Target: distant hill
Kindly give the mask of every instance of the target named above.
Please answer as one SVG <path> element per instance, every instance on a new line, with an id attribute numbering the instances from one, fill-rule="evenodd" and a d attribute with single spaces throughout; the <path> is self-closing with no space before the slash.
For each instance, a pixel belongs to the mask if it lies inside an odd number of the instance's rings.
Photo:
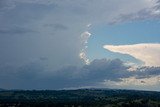
<path id="1" fill-rule="evenodd" d="M 0 91 L 0 105 L 4 106 L 16 106 L 43 107 L 105 107 L 103 106 L 110 107 L 160 107 L 160 92 L 148 91 L 125 90 L 112 90 L 106 89 L 108 90 L 102 89 L 80 89 L 76 90 L 58 90 L 60 91 L 53 90 L 49 90 L 35 91 L 37 90 L 29 91 L 17 90 L 4 91 Z"/>

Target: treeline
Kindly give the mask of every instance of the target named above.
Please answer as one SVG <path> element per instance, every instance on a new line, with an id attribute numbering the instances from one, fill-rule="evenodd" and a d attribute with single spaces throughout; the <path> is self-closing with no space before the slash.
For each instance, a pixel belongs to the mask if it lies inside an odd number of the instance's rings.
<path id="1" fill-rule="evenodd" d="M 85 89 L 83 90 L 64 90 L 54 91 L 50 90 L 38 91 L 34 90 L 30 91 L 4 91 L 0 91 L 0 107 L 10 107 L 8 106 L 17 107 L 160 107 L 160 92 L 145 91 L 125 90 L 105 90 L 101 89 L 97 90 L 93 89 Z"/>

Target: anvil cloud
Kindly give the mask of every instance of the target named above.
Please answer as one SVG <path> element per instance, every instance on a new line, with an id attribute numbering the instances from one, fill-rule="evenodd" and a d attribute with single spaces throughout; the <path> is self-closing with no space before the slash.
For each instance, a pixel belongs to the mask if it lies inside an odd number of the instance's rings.
<path id="1" fill-rule="evenodd" d="M 144 44 L 140 44 L 126 45 L 104 45 L 104 48 L 110 51 L 119 53 L 123 54 L 127 54 L 132 56 L 139 60 L 143 61 L 146 67 L 147 66 L 160 66 L 160 59 L 159 61 L 160 55 L 160 44 L 146 44 L 142 43 Z"/>

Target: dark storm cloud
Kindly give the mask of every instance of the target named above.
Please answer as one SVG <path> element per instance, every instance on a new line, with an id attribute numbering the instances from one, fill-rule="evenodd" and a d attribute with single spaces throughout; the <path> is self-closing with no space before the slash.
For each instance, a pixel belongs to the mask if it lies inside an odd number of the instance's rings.
<path id="1" fill-rule="evenodd" d="M 134 16 L 138 14 L 139 18 L 141 13 L 146 19 L 150 16 L 154 16 L 151 11 L 145 8 L 150 8 L 150 2 L 145 0 L 92 0 L 93 1 L 85 0 L 16 0 L 0 0 L 0 57 L 2 65 L 0 65 L 0 87 L 5 88 L 33 89 L 54 89 L 76 87 L 90 86 L 98 84 L 104 81 L 104 80 L 121 81 L 120 78 L 126 78 L 131 76 L 135 76 L 141 78 L 146 78 L 149 76 L 159 75 L 159 68 L 155 69 L 155 68 L 152 69 L 153 75 L 150 71 L 150 68 L 146 69 L 149 74 L 144 73 L 140 70 L 136 72 L 127 72 L 128 67 L 124 66 L 123 62 L 117 59 L 115 60 L 108 60 L 104 59 L 100 60 L 94 60 L 90 65 L 86 65 L 81 68 L 82 63 L 78 56 L 80 51 L 83 47 L 81 45 L 80 35 L 86 31 L 86 27 L 90 22 L 94 27 L 94 24 L 101 23 L 106 23 L 112 22 L 114 18 L 119 18 L 114 22 L 136 19 L 138 19 Z M 38 58 L 41 59 L 37 62 L 27 64 L 25 63 Z M 21 36 L 2 36 L 4 35 L 23 35 Z M 27 34 L 32 36 L 22 36 Z M 72 66 L 65 66 L 67 65 L 74 65 Z M 134 10 L 135 6 L 137 8 Z M 58 70 L 58 68 L 62 68 Z"/>
<path id="2" fill-rule="evenodd" d="M 0 63 L 5 63 L 3 62 L 9 63 L 14 62 L 12 63 L 18 64 L 23 63 L 32 59 L 36 59 L 39 57 L 44 56 L 42 57 L 46 57 L 51 61 L 48 61 L 49 65 L 56 69 L 60 66 L 66 65 L 69 64 L 76 64 L 81 65 L 82 63 L 78 56 L 80 48 L 80 41 L 78 37 L 83 31 L 82 28 L 77 28 L 70 23 L 70 17 L 68 22 L 68 20 L 64 14 L 63 9 L 59 8 L 55 5 L 55 1 L 54 1 L 50 4 L 49 5 L 47 1 L 42 1 L 38 2 L 34 0 L 3 0 L 3 3 L 1 0 L 1 5 L 3 5 L 3 9 L 0 9 L 0 13 L 3 12 L 3 14 L 0 14 L 0 50 L 1 51 L 0 58 L 1 59 Z M 67 28 L 72 27 L 72 31 L 71 31 Z M 80 31 L 76 32 L 78 31 L 74 29 L 80 29 Z M 13 7 L 14 8 L 9 8 L 9 7 Z M 16 35 L 17 36 L 12 36 L 12 35 Z M 8 53 L 12 53 L 13 54 L 8 54 Z"/>
<path id="3" fill-rule="evenodd" d="M 153 76 L 160 75 L 160 68 L 156 67 L 146 67 L 140 68 L 135 71 L 129 72 L 128 69 L 129 67 L 124 65 L 122 61 L 118 59 L 113 60 L 101 59 L 97 59 L 90 63 L 90 65 L 86 65 L 82 67 L 72 66 L 67 66 L 55 71 L 47 71 L 43 59 L 38 62 L 33 62 L 17 68 L 9 67 L 10 66 L 3 68 L 1 67 L 1 72 L 0 79 L 1 87 L 11 88 L 28 89 L 59 89 L 75 87 L 75 88 L 89 86 L 95 86 L 107 80 L 113 81 L 120 82 L 122 77 L 123 78 L 136 77 L 137 79 L 144 78 L 148 78 Z M 7 70 L 5 68 L 9 68 L 8 69 L 5 73 L 3 69 Z M 10 87 L 9 84 L 13 84 Z"/>
<path id="4" fill-rule="evenodd" d="M 83 68 L 87 69 L 89 72 L 89 79 L 90 77 L 92 81 L 93 77 L 96 81 L 100 81 L 99 80 L 101 81 L 105 79 L 106 77 L 109 81 L 110 80 L 116 81 L 120 79 L 118 78 L 124 77 L 128 75 L 127 69 L 129 68 L 125 66 L 124 66 L 122 61 L 118 59 L 112 60 L 103 59 L 99 60 L 97 59 L 95 60 L 89 65 L 84 66 Z"/>
<path id="5" fill-rule="evenodd" d="M 142 67 L 138 68 L 135 72 L 135 74 L 137 79 L 142 78 L 148 78 L 152 76 L 156 76 L 160 75 L 160 67 Z"/>

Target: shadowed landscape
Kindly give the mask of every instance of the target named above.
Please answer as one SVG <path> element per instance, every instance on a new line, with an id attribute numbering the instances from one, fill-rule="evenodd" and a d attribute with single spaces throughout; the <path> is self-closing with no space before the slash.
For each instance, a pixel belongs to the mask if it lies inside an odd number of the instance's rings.
<path id="1" fill-rule="evenodd" d="M 146 91 L 127 90 L 123 90 L 97 89 L 80 89 L 76 90 L 59 90 L 55 91 L 49 90 L 38 91 L 34 90 L 30 91 L 17 90 L 13 91 L 8 91 L 4 90 L 0 92 L 0 107 L 7 107 L 5 106 L 12 107 L 160 107 L 160 92 Z"/>

